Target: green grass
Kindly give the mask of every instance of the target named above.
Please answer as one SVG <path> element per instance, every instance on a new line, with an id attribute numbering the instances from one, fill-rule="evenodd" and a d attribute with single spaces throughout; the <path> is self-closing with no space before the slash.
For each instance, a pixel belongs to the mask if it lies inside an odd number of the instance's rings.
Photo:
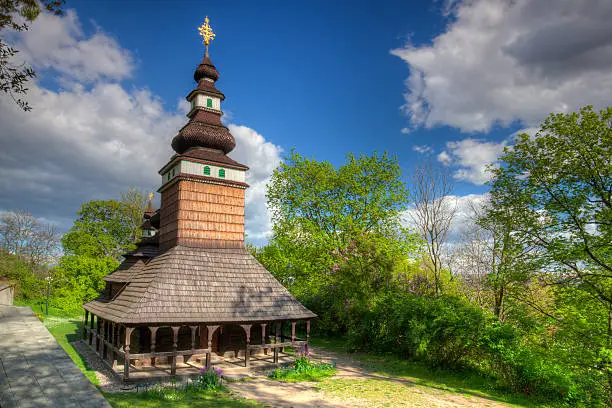
<path id="1" fill-rule="evenodd" d="M 133 408 L 137 407 L 142 408 L 164 408 L 169 407 L 173 408 L 204 407 L 233 408 L 261 408 L 263 405 L 252 400 L 240 399 L 234 397 L 226 391 L 201 391 L 187 390 L 185 391 L 176 391 L 176 394 L 170 393 L 166 393 L 168 400 L 162 399 L 159 394 L 155 392 L 125 393 L 105 393 L 104 396 L 111 405 L 116 408 Z"/>
<path id="2" fill-rule="evenodd" d="M 145 408 L 152 407 L 170 407 L 174 408 L 193 407 L 244 408 L 264 407 L 255 401 L 236 398 L 225 389 L 217 391 L 173 390 L 157 392 L 102 393 L 113 407 Z M 15 306 L 29 306 L 43 322 L 58 343 L 67 353 L 79 368 L 94 385 L 99 386 L 99 383 L 95 375 L 95 371 L 90 369 L 84 359 L 70 343 L 80 339 L 82 332 L 82 311 L 66 311 L 51 303 L 49 309 L 49 316 L 45 315 L 45 301 L 31 301 L 15 300 Z"/>
<path id="3" fill-rule="evenodd" d="M 316 382 L 334 376 L 337 371 L 333 366 L 326 364 L 324 365 L 317 365 L 307 370 L 299 371 L 294 368 L 295 367 L 282 368 L 274 370 L 268 378 L 285 382 L 293 382 L 312 381 Z"/>
<path id="4" fill-rule="evenodd" d="M 536 407 L 555 406 L 542 399 L 510 392 L 499 387 L 496 380 L 471 369 L 457 370 L 437 369 L 420 362 L 402 359 L 390 353 L 386 354 L 366 353 L 350 353 L 350 357 L 359 362 L 361 367 L 366 371 L 373 374 L 388 377 L 393 380 L 395 384 L 383 384 L 380 379 L 366 380 L 372 383 L 353 383 L 353 380 L 334 380 L 326 381 L 322 386 L 322 390 L 327 391 L 338 389 L 340 393 L 353 393 L 357 396 L 364 396 L 363 387 L 371 387 L 374 389 L 391 387 L 386 392 L 393 394 L 398 390 L 398 384 L 410 384 L 434 390 L 439 390 L 452 393 L 487 398 L 492 400 L 525 407 Z M 346 340 L 338 338 L 326 338 L 314 337 L 311 341 L 312 346 L 322 348 L 339 353 L 346 353 Z M 384 393 L 379 395 L 384 399 Z"/>

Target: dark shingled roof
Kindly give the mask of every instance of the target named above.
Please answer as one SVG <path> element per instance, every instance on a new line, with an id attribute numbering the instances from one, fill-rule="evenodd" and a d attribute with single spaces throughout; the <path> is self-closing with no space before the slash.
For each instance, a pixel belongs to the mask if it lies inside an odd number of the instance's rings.
<path id="1" fill-rule="evenodd" d="M 187 159 L 192 159 L 192 161 L 200 162 L 205 164 L 222 165 L 241 170 L 248 170 L 248 167 L 232 159 L 220 151 L 216 151 L 204 148 L 190 148 L 182 154 L 175 154 L 170 160 L 159 172 L 159 174 L 163 174 L 167 169 L 175 164 L 179 160 L 184 158 Z"/>
<path id="2" fill-rule="evenodd" d="M 129 279 L 129 284 L 111 301 L 99 298 L 86 304 L 85 309 L 103 318 L 117 323 L 134 324 L 249 322 L 315 318 L 314 314 L 302 305 L 244 248 L 236 249 L 212 249 L 175 246 L 146 263 L 140 261 L 127 268 L 109 275 L 105 280 L 110 280 L 119 273 L 121 279 Z"/>
<path id="3" fill-rule="evenodd" d="M 218 80 L 219 74 L 216 68 L 210 59 L 207 52 L 204 58 L 199 65 L 194 73 L 194 80 L 198 83 L 201 79 L 208 78 L 214 81 Z"/>
<path id="4" fill-rule="evenodd" d="M 171 145 L 176 152 L 180 154 L 193 147 L 203 147 L 220 150 L 227 154 L 234 149 L 236 143 L 234 138 L 226 127 L 222 125 L 215 125 L 204 122 L 199 122 L 192 118 L 179 132 L 173 139 Z"/>

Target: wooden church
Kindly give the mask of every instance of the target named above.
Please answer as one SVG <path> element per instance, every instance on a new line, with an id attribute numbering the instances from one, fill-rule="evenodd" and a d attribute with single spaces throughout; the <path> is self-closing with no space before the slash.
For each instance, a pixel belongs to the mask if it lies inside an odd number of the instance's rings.
<path id="1" fill-rule="evenodd" d="M 177 363 L 204 361 L 208 365 L 229 355 L 243 359 L 248 368 L 250 356 L 255 353 L 269 352 L 273 362 L 278 362 L 279 348 L 290 346 L 307 346 L 311 319 L 316 316 L 296 300 L 247 250 L 244 243 L 244 214 L 247 167 L 226 156 L 235 148 L 235 139 L 221 121 L 221 103 L 226 97 L 214 85 L 220 75 L 209 57 L 208 46 L 214 35 L 207 19 L 199 29 L 206 46 L 205 56 L 193 75 L 197 85 L 186 98 L 190 103 L 189 121 L 171 141 L 175 153 L 161 169 L 161 207 L 155 212 L 150 203 L 144 214 L 143 235 L 135 250 L 127 254 L 117 270 L 105 277 L 106 287 L 98 298 L 84 305 L 85 313 L 84 338 L 110 364 L 122 363 L 124 380 L 129 380 L 130 368 L 147 366 L 168 365 L 172 374 L 176 374 Z M 296 337 L 297 324 L 304 325 L 306 335 L 303 340 Z"/>

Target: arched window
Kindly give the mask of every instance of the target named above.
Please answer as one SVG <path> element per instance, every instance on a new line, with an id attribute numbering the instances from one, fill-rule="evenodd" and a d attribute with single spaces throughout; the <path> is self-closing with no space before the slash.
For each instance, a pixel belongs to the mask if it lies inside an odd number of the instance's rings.
<path id="1" fill-rule="evenodd" d="M 209 166 L 205 166 L 203 170 L 203 174 L 206 175 L 210 175 L 211 173 L 210 168 Z"/>
<path id="2" fill-rule="evenodd" d="M 214 107 L 213 106 L 213 102 L 211 98 L 207 98 L 207 104 L 206 106 L 210 108 Z"/>
<path id="3" fill-rule="evenodd" d="M 221 178 L 225 178 L 225 171 L 224 169 L 220 169 L 219 172 L 219 177 Z"/>

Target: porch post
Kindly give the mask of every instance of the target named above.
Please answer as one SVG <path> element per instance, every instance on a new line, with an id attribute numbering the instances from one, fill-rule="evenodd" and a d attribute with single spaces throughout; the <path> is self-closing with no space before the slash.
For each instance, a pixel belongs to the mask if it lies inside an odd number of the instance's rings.
<path id="1" fill-rule="evenodd" d="M 279 349 L 280 348 L 276 347 L 273 350 L 273 362 L 278 365 L 279 359 Z M 280 326 L 278 322 L 274 322 L 275 330 L 275 343 L 277 346 L 279 339 L 279 326 Z"/>
<path id="2" fill-rule="evenodd" d="M 266 335 L 266 329 L 267 325 L 266 323 L 262 323 L 261 325 L 262 331 L 262 346 L 264 346 L 266 343 L 267 345 L 266 340 L 267 336 Z M 265 355 L 266 353 L 267 355 L 267 350 L 265 347 L 262 347 Z"/>
<path id="3" fill-rule="evenodd" d="M 309 347 L 310 331 L 310 325 L 311 321 L 309 320 L 307 320 L 306 323 L 306 345 L 305 347 L 307 352 Z"/>
<path id="4" fill-rule="evenodd" d="M 91 346 L 93 343 L 93 332 L 95 317 L 95 316 L 92 312 L 90 319 L 90 323 L 89 340 L 89 345 Z"/>
<path id="5" fill-rule="evenodd" d="M 154 353 L 155 355 L 156 341 L 156 333 L 158 329 L 158 327 L 151 327 L 150 325 L 149 330 L 150 330 L 151 346 L 150 351 L 153 355 L 153 357 L 151 357 L 151 366 L 155 366 L 155 358 Z"/>
<path id="6" fill-rule="evenodd" d="M 101 333 L 100 320 L 101 320 L 99 316 L 97 316 L 96 329 L 96 340 L 95 345 L 96 345 L 95 349 L 97 354 L 99 355 L 100 353 L 100 331 Z"/>
<path id="7" fill-rule="evenodd" d="M 116 365 L 116 354 L 115 350 L 116 324 L 112 321 L 111 328 L 111 336 L 110 340 L 111 348 L 111 358 L 110 360 L 112 368 L 114 369 Z"/>
<path id="8" fill-rule="evenodd" d="M 85 317 L 83 327 L 83 339 L 84 341 L 87 337 L 87 326 L 89 317 L 89 313 L 86 309 L 85 311 Z"/>
<path id="9" fill-rule="evenodd" d="M 107 336 L 107 326 L 108 322 L 104 319 L 102 323 L 101 344 L 101 349 L 102 359 L 105 360 L 106 358 L 107 349 L 105 341 Z"/>
<path id="10" fill-rule="evenodd" d="M 295 341 L 296 337 L 295 332 L 296 334 L 296 322 L 294 321 L 292 322 L 291 323 L 291 338 L 292 346 L 295 346 Z"/>
<path id="11" fill-rule="evenodd" d="M 198 327 L 199 326 L 190 326 L 191 330 L 191 348 L 193 353 L 195 351 L 195 347 L 196 331 Z"/>
<path id="12" fill-rule="evenodd" d="M 173 353 L 171 365 L 171 375 L 176 375 L 176 369 L 177 357 L 176 353 L 178 348 L 178 335 L 180 327 L 173 326 L 172 328 L 173 334 Z"/>
<path id="13" fill-rule="evenodd" d="M 206 353 L 205 366 L 206 367 L 210 367 L 211 363 L 212 343 L 212 338 L 214 334 L 214 332 L 221 326 L 215 325 L 217 326 L 205 326 L 207 330 L 207 334 L 208 344 L 207 342 L 208 352 Z"/>
<path id="14" fill-rule="evenodd" d="M 284 321 L 281 321 L 280 324 L 280 339 L 281 343 L 284 343 L 285 338 L 284 333 Z M 284 352 L 284 347 L 281 347 L 279 351 L 280 352 Z"/>
<path id="15" fill-rule="evenodd" d="M 130 346 L 131 332 L 132 334 L 133 328 L 131 327 L 125 327 L 125 332 L 124 353 L 125 353 L 124 360 L 124 370 L 123 381 L 127 381 L 129 378 L 129 372 L 130 360 L 129 356 Z"/>
<path id="16" fill-rule="evenodd" d="M 250 334 L 252 325 L 248 324 L 250 325 L 242 325 L 240 326 L 244 329 L 246 336 L 245 357 L 245 367 L 249 368 L 249 364 L 250 350 L 249 351 L 250 343 Z"/>

